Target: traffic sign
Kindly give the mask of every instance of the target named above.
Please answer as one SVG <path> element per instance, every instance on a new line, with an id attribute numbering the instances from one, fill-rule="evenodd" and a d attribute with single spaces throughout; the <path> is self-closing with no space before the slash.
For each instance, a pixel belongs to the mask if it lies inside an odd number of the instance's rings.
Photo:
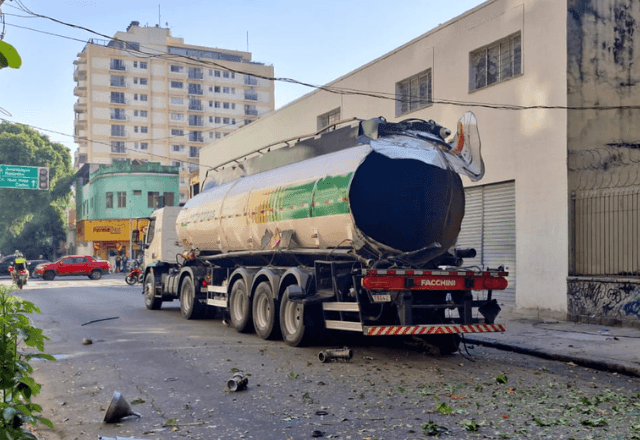
<path id="1" fill-rule="evenodd" d="M 48 190 L 49 188 L 49 171 L 48 167 L 36 167 L 13 165 L 0 165 L 0 188 L 32 189 L 37 190 L 37 189 Z"/>

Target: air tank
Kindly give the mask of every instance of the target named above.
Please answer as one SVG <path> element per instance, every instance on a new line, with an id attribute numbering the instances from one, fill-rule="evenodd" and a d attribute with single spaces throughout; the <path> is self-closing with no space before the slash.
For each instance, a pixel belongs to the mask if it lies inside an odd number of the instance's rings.
<path id="1" fill-rule="evenodd" d="M 464 191 L 460 174 L 479 181 L 484 172 L 475 117 L 469 112 L 459 121 L 457 133 L 449 143 L 444 139 L 452 133 L 432 121 L 412 121 L 389 123 L 381 119 L 363 121 L 338 133 L 330 132 L 284 148 L 262 153 L 247 161 L 239 159 L 217 174 L 213 184 L 186 204 L 178 216 L 176 227 L 179 238 L 186 247 L 213 254 L 231 254 L 243 251 L 313 250 L 354 249 L 358 254 L 383 258 L 391 257 L 421 265 L 438 256 L 455 244 L 464 213 Z"/>

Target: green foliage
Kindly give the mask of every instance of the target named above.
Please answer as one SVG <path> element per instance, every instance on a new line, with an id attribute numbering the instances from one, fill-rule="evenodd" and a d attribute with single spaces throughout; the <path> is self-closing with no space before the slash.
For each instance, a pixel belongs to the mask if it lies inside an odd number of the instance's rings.
<path id="1" fill-rule="evenodd" d="M 442 414 L 452 414 L 452 408 L 445 403 L 443 402 L 444 403 L 440 403 L 437 407 L 438 412 Z"/>
<path id="2" fill-rule="evenodd" d="M 42 330 L 32 326 L 30 320 L 25 314 L 40 313 L 39 309 L 32 303 L 9 294 L 12 290 L 0 285 L 0 326 L 2 330 L 0 337 L 0 390 L 2 397 L 0 404 L 0 438 L 20 439 L 31 438 L 21 427 L 26 423 L 34 425 L 39 422 L 53 428 L 51 421 L 36 414 L 42 412 L 42 408 L 30 400 L 40 393 L 41 387 L 30 375 L 34 371 L 29 362 L 34 359 L 56 360 L 51 356 L 43 353 L 44 349 L 44 341 L 49 339 L 42 334 Z M 25 346 L 37 350 L 28 352 L 21 349 Z"/>
<path id="3" fill-rule="evenodd" d="M 496 377 L 496 382 L 499 384 L 506 384 L 508 380 L 507 376 L 501 374 Z"/>
<path id="4" fill-rule="evenodd" d="M 27 258 L 35 258 L 41 254 L 52 258 L 59 241 L 66 239 L 65 228 L 66 224 L 65 211 L 71 200 L 71 187 L 75 173 L 71 163 L 71 156 L 69 150 L 61 144 L 51 142 L 47 137 L 23 125 L 4 122 L 0 124 L 0 163 L 10 165 L 50 167 L 50 191 L 4 188 L 0 188 L 0 200 L 4 201 L 0 215 L 0 251 L 4 254 L 12 253 L 14 249 L 20 249 Z"/>
<path id="5" fill-rule="evenodd" d="M 481 424 L 477 423 L 474 419 L 469 419 L 471 420 L 464 420 L 460 422 L 461 426 L 467 431 L 474 432 L 478 432 Z"/>

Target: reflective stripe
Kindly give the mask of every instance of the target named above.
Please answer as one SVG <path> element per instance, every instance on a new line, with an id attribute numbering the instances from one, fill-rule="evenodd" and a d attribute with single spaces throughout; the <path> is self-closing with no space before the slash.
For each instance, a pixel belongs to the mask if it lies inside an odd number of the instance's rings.
<path id="1" fill-rule="evenodd" d="M 404 326 L 383 326 L 363 327 L 364 335 L 371 336 L 407 335 L 427 335 L 450 334 L 480 333 L 493 332 L 504 332 L 507 328 L 502 324 L 473 324 L 469 325 L 426 325 Z"/>

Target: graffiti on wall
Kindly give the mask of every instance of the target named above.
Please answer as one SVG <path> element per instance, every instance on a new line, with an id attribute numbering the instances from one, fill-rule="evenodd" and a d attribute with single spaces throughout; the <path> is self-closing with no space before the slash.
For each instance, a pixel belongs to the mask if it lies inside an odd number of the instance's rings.
<path id="1" fill-rule="evenodd" d="M 598 322 L 616 322 L 623 324 L 627 323 L 636 325 L 640 324 L 640 284 L 624 282 L 618 282 L 602 280 L 569 280 L 568 285 L 568 312 L 570 316 Z"/>

